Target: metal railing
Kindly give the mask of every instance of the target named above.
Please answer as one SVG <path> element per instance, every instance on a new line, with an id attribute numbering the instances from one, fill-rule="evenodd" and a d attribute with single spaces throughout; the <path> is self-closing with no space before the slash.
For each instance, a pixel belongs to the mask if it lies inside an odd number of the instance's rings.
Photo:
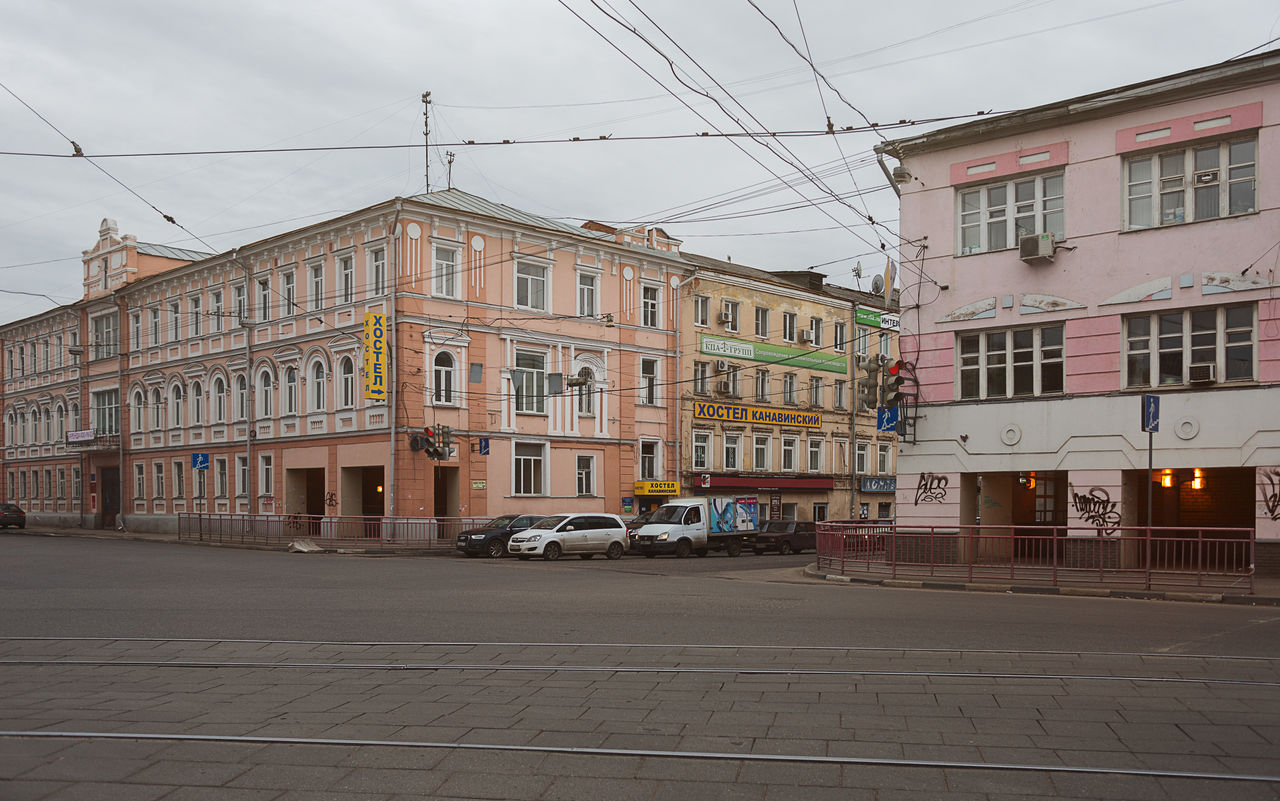
<path id="1" fill-rule="evenodd" d="M 817 542 L 818 568 L 824 572 L 885 578 L 933 578 L 971 583 L 1013 583 L 1140 588 L 1201 588 L 1253 593 L 1254 586 L 1254 529 L 1242 528 L 1177 527 L 1120 527 L 1102 537 L 1094 527 L 1054 526 L 998 526 L 920 527 L 837 521 L 818 523 Z"/>
<path id="2" fill-rule="evenodd" d="M 177 516 L 179 539 L 203 542 L 283 547 L 296 540 L 307 539 L 324 548 L 452 549 L 460 531 L 478 527 L 491 518 L 479 517 L 437 518 L 414 518 L 367 516 L 343 516 L 290 514 L 181 513 Z"/>

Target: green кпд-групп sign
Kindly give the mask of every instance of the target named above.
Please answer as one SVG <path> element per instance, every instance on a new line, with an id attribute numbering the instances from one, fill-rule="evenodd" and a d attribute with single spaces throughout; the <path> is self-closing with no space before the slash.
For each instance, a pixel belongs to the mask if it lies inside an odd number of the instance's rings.
<path id="1" fill-rule="evenodd" d="M 727 359 L 737 359 L 774 364 L 783 364 L 790 367 L 818 370 L 842 374 L 848 374 L 848 365 L 845 357 L 826 352 L 781 346 L 757 342 L 751 342 L 707 335 L 700 335 L 700 353 Z"/>

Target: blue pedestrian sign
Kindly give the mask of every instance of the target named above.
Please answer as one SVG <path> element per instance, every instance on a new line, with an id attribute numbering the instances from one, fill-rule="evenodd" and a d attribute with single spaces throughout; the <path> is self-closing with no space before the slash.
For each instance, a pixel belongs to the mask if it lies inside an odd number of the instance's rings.
<path id="1" fill-rule="evenodd" d="M 1152 394 L 1143 394 L 1142 429 L 1145 432 L 1157 432 L 1159 429 L 1159 396 Z"/>
<path id="2" fill-rule="evenodd" d="M 899 418 L 899 408 L 896 406 L 879 406 L 877 409 L 877 430 L 881 432 L 891 432 L 895 431 Z"/>
<path id="3" fill-rule="evenodd" d="M 193 452 L 191 455 L 191 465 L 193 470 L 209 470 L 210 458 L 208 453 Z"/>
<path id="4" fill-rule="evenodd" d="M 479 455 L 490 455 L 490 439 L 487 437 L 481 437 L 479 440 Z"/>

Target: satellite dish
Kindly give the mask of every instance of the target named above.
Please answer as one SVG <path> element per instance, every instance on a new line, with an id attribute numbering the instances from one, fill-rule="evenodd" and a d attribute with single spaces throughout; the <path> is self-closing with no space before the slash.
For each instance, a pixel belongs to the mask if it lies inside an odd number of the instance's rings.
<path id="1" fill-rule="evenodd" d="M 873 276 L 871 284 L 871 293 L 877 295 L 882 294 L 884 290 L 884 280 L 882 275 L 877 274 Z"/>

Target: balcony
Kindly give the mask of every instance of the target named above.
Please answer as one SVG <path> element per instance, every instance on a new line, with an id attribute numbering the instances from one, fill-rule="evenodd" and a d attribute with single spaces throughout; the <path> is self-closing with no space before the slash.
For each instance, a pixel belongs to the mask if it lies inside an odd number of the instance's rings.
<path id="1" fill-rule="evenodd" d="M 66 436 L 66 448 L 68 452 L 83 453 L 87 452 L 114 451 L 118 450 L 120 446 L 120 434 L 99 434 L 91 430 L 74 431 L 68 432 Z"/>

